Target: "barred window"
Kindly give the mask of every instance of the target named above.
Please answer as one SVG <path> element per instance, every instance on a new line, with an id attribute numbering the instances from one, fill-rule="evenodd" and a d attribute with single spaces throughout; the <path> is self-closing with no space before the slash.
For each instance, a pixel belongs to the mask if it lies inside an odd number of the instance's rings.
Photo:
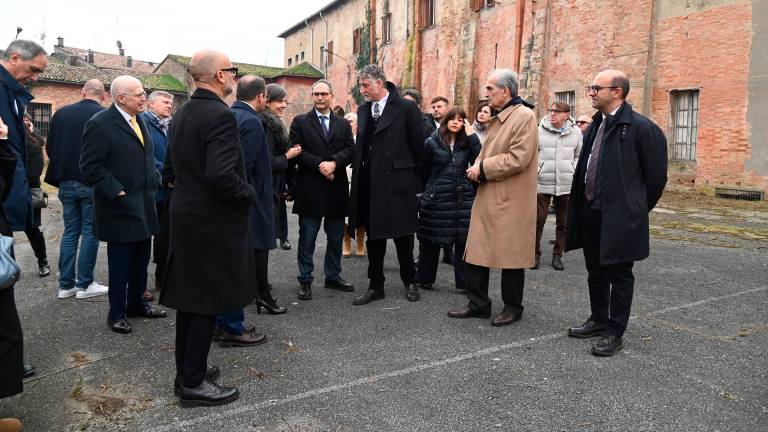
<path id="1" fill-rule="evenodd" d="M 421 29 L 427 29 L 435 26 L 436 21 L 435 18 L 435 0 L 421 0 Z"/>
<path id="2" fill-rule="evenodd" d="M 696 151 L 698 128 L 699 94 L 699 90 L 687 90 L 685 91 L 671 91 L 671 108 L 670 135 L 672 139 L 670 151 L 672 160 L 683 161 L 696 161 Z"/>
<path id="3" fill-rule="evenodd" d="M 566 103 L 570 106 L 570 116 L 575 118 L 576 114 L 575 97 L 575 90 L 573 91 L 555 92 L 555 101 L 562 101 Z"/>
<path id="4" fill-rule="evenodd" d="M 352 53 L 355 54 L 359 54 L 361 50 L 361 48 L 362 28 L 358 28 L 353 31 L 353 49 Z"/>
<path id="5" fill-rule="evenodd" d="M 382 16 L 382 33 L 381 40 L 382 46 L 391 42 L 391 15 L 392 14 L 388 13 Z"/>
<path id="6" fill-rule="evenodd" d="M 52 105 L 43 103 L 29 103 L 26 108 L 26 112 L 31 116 L 33 122 L 34 128 L 38 135 L 45 139 L 47 136 L 49 129 L 50 120 L 52 113 Z"/>

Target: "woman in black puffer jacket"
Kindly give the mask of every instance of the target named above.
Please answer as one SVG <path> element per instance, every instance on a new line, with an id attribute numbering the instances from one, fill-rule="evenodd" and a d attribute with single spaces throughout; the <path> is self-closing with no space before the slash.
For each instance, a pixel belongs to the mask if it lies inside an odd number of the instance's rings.
<path id="1" fill-rule="evenodd" d="M 467 288 L 464 272 L 463 258 L 475 191 L 464 172 L 473 164 L 481 149 L 481 145 L 475 134 L 467 136 L 464 129 L 466 113 L 461 107 L 453 107 L 444 115 L 439 128 L 425 142 L 425 147 L 420 166 L 421 172 L 426 185 L 420 201 L 418 238 L 420 258 L 417 271 L 416 280 L 419 288 L 431 290 L 435 281 L 440 248 L 454 246 L 454 271 L 456 288 L 462 292 Z"/>

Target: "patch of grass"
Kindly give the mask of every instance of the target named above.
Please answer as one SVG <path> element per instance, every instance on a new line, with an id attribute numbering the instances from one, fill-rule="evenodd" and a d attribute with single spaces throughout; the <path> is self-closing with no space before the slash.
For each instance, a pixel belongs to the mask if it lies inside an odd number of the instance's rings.
<path id="1" fill-rule="evenodd" d="M 694 222 L 672 221 L 661 222 L 663 228 L 679 230 L 704 234 L 718 234 L 731 236 L 746 240 L 768 240 L 768 228 L 748 227 L 737 226 L 725 224 L 706 224 Z"/>

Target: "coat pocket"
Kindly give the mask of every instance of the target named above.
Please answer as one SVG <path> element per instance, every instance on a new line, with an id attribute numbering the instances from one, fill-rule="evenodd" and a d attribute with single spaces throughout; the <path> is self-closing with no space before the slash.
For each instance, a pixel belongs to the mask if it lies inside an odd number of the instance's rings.
<path id="1" fill-rule="evenodd" d="M 411 192 L 416 193 L 417 183 L 415 168 L 415 163 L 411 160 L 393 160 L 392 163 L 393 168 L 392 171 L 392 177 L 393 191 L 396 193 L 407 193 Z"/>
<path id="2" fill-rule="evenodd" d="M 497 198 L 499 202 L 504 203 L 508 201 L 508 195 L 506 189 L 506 184 L 503 182 L 498 182 L 495 186 Z"/>

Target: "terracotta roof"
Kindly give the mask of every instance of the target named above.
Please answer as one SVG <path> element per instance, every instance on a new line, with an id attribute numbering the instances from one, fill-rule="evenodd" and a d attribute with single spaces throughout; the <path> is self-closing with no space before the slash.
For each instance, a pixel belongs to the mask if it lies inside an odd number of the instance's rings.
<path id="1" fill-rule="evenodd" d="M 117 54 L 113 54 L 93 51 L 94 59 L 93 65 L 98 68 L 124 70 L 143 73 L 152 73 L 156 67 L 158 63 L 132 59 L 132 67 L 127 66 L 127 56 L 121 56 Z M 54 52 L 61 52 L 84 59 L 88 56 L 88 50 L 79 48 L 70 47 L 54 46 Z"/>
<path id="2" fill-rule="evenodd" d="M 237 62 L 233 62 L 232 65 L 238 68 L 238 76 L 251 75 L 256 75 L 268 79 L 274 78 L 280 76 L 305 76 L 323 78 L 322 72 L 305 62 L 301 63 L 290 69 L 279 67 L 252 64 Z M 180 64 L 187 67 L 190 65 L 191 57 L 172 54 L 168 54 L 167 58 L 171 59 Z"/>
<path id="3" fill-rule="evenodd" d="M 82 84 L 91 79 L 98 79 L 108 86 L 116 77 L 127 74 L 125 70 L 101 69 L 90 67 L 69 66 L 64 64 L 50 63 L 43 74 L 39 77 L 39 82 L 56 82 L 78 84 Z M 147 90 L 163 90 L 176 93 L 186 93 L 187 89 L 185 85 L 172 76 L 167 74 L 137 73 L 129 73 L 139 79 Z"/>

